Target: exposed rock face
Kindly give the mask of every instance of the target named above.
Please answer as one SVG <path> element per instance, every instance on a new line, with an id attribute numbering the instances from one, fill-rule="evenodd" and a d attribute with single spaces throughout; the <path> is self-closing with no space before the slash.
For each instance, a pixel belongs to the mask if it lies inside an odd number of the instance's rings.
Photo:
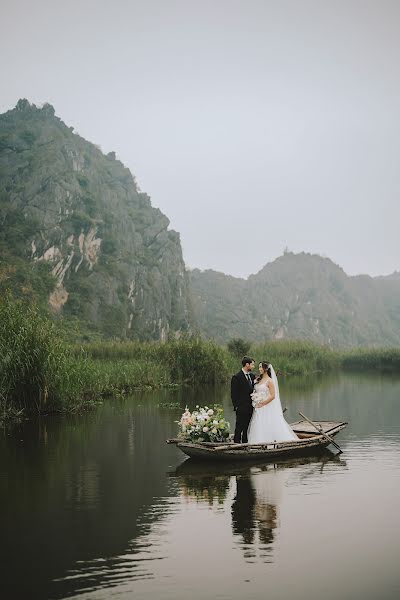
<path id="1" fill-rule="evenodd" d="M 77 320 L 87 329 L 100 332 L 106 336 L 119 338 L 164 339 L 189 329 L 191 320 L 188 301 L 187 280 L 178 233 L 170 230 L 167 217 L 151 205 L 149 197 L 139 190 L 129 170 L 110 153 L 106 156 L 95 146 L 75 134 L 54 113 L 54 109 L 49 104 L 40 109 L 21 99 L 16 108 L 0 116 L 0 249 L 1 253 L 0 282 L 18 288 L 14 273 L 23 270 L 25 291 L 37 287 L 37 277 L 45 282 L 42 287 L 52 310 Z"/>
<path id="2" fill-rule="evenodd" d="M 192 304 L 188 290 L 188 278 L 182 257 L 179 235 L 170 229 L 167 217 L 151 206 L 149 197 L 139 190 L 130 172 L 111 152 L 105 156 L 97 147 L 78 136 L 59 119 L 49 104 L 40 109 L 21 99 L 16 108 L 0 116 L 0 293 L 10 287 L 15 294 L 39 299 L 48 304 L 52 312 L 78 325 L 82 332 L 99 334 L 105 337 L 165 340 L 193 328 L 192 305 L 199 332 L 222 343 L 237 336 L 252 340 L 304 338 L 334 346 L 400 344 L 400 272 L 387 277 L 348 276 L 331 261 L 315 255 L 287 253 L 245 280 L 210 271 L 192 271 L 190 275 Z"/>
<path id="3" fill-rule="evenodd" d="M 210 271 L 193 270 L 190 275 L 194 309 L 199 327 L 206 336 L 222 342 L 237 337 L 253 340 L 301 338 L 333 346 L 347 347 L 365 345 L 400 345 L 400 278 L 398 274 L 387 277 L 347 276 L 342 269 L 329 260 L 316 255 L 287 253 L 245 280 Z"/>

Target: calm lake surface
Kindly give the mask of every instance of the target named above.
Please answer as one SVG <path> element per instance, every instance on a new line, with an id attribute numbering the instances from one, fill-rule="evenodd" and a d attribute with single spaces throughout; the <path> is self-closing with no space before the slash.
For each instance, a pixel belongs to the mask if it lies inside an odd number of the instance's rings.
<path id="1" fill-rule="evenodd" d="M 98 411 L 79 417 L 46 417 L 9 431 L 0 430 L 0 521 L 1 527 L 0 598 L 8 599 L 114 598 L 194 600 L 201 599 L 355 599 L 400 599 L 400 378 L 388 376 L 342 375 L 281 382 L 282 404 L 288 408 L 286 415 L 289 422 L 298 421 L 297 410 L 315 419 L 349 420 L 349 426 L 336 438 L 345 452 L 336 458 L 329 451 L 321 457 L 264 465 L 216 466 L 190 462 L 174 446 L 166 446 L 165 439 L 176 435 L 176 423 L 185 405 L 223 403 L 228 417 L 234 423 L 227 386 L 216 389 L 145 392 L 122 400 L 106 401 Z"/>

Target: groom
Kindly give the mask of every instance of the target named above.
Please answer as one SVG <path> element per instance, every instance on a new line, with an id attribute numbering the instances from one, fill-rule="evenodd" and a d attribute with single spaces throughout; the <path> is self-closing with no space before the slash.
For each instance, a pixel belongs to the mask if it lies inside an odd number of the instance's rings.
<path id="1" fill-rule="evenodd" d="M 256 364 L 252 358 L 245 356 L 242 360 L 242 369 L 231 378 L 231 397 L 234 409 L 236 413 L 236 423 L 234 437 L 234 443 L 248 443 L 247 432 L 253 411 L 251 395 L 253 391 L 255 375 L 251 372 Z"/>

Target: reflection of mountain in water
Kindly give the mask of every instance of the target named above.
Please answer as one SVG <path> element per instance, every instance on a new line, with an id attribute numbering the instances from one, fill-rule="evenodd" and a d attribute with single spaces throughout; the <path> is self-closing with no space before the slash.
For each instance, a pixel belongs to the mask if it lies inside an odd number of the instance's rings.
<path id="1" fill-rule="evenodd" d="M 0 473 L 9 473 L 6 487 L 1 484 L 6 480 L 0 477 L 0 514 L 8 516 L 1 523 L 3 557 L 1 563 L 2 590 L 5 598 L 53 598 L 70 596 L 80 590 L 113 585 L 122 578 L 134 577 L 139 565 L 135 563 L 135 553 L 142 552 L 141 541 L 153 524 L 168 512 L 168 507 L 162 499 L 173 494 L 165 475 L 170 458 L 164 447 L 164 440 L 176 433 L 170 412 L 164 420 L 157 404 L 146 399 L 142 405 L 132 404 L 124 408 L 109 404 L 95 414 L 62 420 L 53 418 L 21 427 L 15 437 L 0 439 Z M 15 572 L 16 556 L 24 577 Z M 127 548 L 131 557 L 126 560 Z M 119 571 L 122 564 L 125 572 Z"/>

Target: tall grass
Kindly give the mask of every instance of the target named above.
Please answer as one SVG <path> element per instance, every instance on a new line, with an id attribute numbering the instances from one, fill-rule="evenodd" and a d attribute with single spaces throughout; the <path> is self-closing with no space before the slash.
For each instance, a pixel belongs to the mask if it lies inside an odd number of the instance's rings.
<path id="1" fill-rule="evenodd" d="M 400 372 L 400 348 L 372 348 L 370 349 L 354 349 L 340 354 L 340 358 L 344 370 L 353 371 L 358 371 L 371 370 L 383 372 Z"/>
<path id="2" fill-rule="evenodd" d="M 22 410 L 29 414 L 34 412 L 75 411 L 91 406 L 102 396 L 118 393 L 127 393 L 135 389 L 156 388 L 185 383 L 194 384 L 214 383 L 226 379 L 228 372 L 227 367 L 229 356 L 227 350 L 213 343 L 195 339 L 186 339 L 165 344 L 133 342 L 129 343 L 96 343 L 85 346 L 67 346 L 57 331 L 55 323 L 40 314 L 36 307 L 13 301 L 8 295 L 0 303 L 0 420 L 20 415 Z"/>
<path id="3" fill-rule="evenodd" d="M 144 389 L 154 389 L 171 386 L 171 381 L 167 369 L 161 369 L 159 364 L 151 361 L 118 359 L 114 360 L 103 360 L 87 358 L 87 375 L 85 379 L 85 388 L 89 391 L 86 393 L 99 397 L 110 396 L 129 393 L 135 390 Z"/>
<path id="4" fill-rule="evenodd" d="M 13 300 L 9 295 L 0 300 L 0 411 L 3 416 L 18 413 L 22 410 L 28 413 L 59 410 L 72 406 L 81 406 L 88 399 L 82 395 L 82 387 L 87 371 L 85 359 L 77 361 L 57 333 L 55 324 L 41 315 L 37 307 Z"/>
<path id="5" fill-rule="evenodd" d="M 136 389 L 165 387 L 171 385 L 226 384 L 232 374 L 241 368 L 240 358 L 223 346 L 197 338 L 187 338 L 162 344 L 157 342 L 94 342 L 83 345 L 68 346 L 58 333 L 55 323 L 40 314 L 36 307 L 26 305 L 7 296 L 0 303 L 0 420 L 20 417 L 22 412 L 78 411 L 91 406 L 102 396 L 129 392 Z M 315 373 L 325 373 L 336 369 L 361 370 L 400 371 L 400 348 L 384 349 L 360 349 L 344 352 L 338 352 L 310 342 L 293 340 L 289 341 L 269 341 L 251 346 L 249 353 L 257 362 L 264 360 L 272 362 L 278 374 L 308 376 Z"/>
<path id="6" fill-rule="evenodd" d="M 326 372 L 340 367 L 341 361 L 339 355 L 328 347 L 315 344 L 311 342 L 296 340 L 281 340 L 277 341 L 268 341 L 264 343 L 251 346 L 250 354 L 258 361 L 265 360 L 273 364 L 276 371 L 288 375 L 308 375 L 314 373 Z"/>
<path id="7" fill-rule="evenodd" d="M 195 384 L 214 383 L 226 377 L 229 372 L 228 367 L 230 356 L 225 348 L 211 341 L 207 341 L 197 338 L 187 338 L 162 344 L 158 342 L 98 342 L 75 346 L 73 350 L 76 355 L 83 352 L 89 357 L 106 363 L 124 361 L 129 369 L 129 363 L 142 365 L 142 374 L 147 369 L 154 379 L 164 381 L 166 377 L 170 383 L 186 383 Z"/>

